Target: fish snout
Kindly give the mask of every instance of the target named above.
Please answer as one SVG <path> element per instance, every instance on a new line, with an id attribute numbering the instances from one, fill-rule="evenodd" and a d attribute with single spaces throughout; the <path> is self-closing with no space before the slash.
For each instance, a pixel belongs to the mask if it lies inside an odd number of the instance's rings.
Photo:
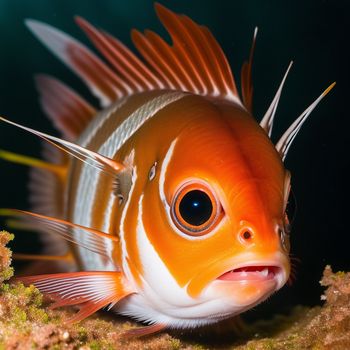
<path id="1" fill-rule="evenodd" d="M 243 260 L 222 271 L 211 284 L 207 291 L 215 298 L 219 298 L 227 303 L 241 312 L 254 306 L 267 298 L 282 287 L 288 280 L 290 272 L 290 268 L 288 259 L 283 253 L 277 253 L 273 256 L 264 258 L 263 256 L 253 260 Z"/>
<path id="2" fill-rule="evenodd" d="M 222 272 L 216 279 L 217 281 L 232 282 L 243 284 L 257 284 L 274 282 L 276 290 L 280 289 L 288 280 L 290 272 L 290 265 L 288 257 L 284 254 L 280 252 L 276 252 L 273 257 L 266 257 L 266 258 L 257 256 L 257 258 L 251 261 L 251 259 L 235 263 L 232 267 Z"/>

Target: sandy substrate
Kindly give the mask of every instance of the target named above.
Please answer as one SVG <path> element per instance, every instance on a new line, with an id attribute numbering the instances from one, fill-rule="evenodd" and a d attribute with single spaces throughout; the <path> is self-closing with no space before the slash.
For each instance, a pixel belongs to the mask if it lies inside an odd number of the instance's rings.
<path id="1" fill-rule="evenodd" d="M 77 311 L 73 308 L 51 311 L 47 307 L 50 303 L 33 286 L 25 287 L 21 284 L 10 284 L 6 282 L 12 275 L 13 271 L 11 267 L 11 251 L 4 246 L 14 237 L 3 231 L 0 234 L 0 350 L 23 349 L 77 349 L 81 350 L 118 349 L 197 349 L 238 349 L 243 350 L 276 349 L 322 349 L 343 350 L 350 349 L 350 273 L 339 272 L 334 274 L 329 266 L 325 267 L 324 275 L 320 283 L 327 288 L 321 298 L 324 302 L 323 306 L 314 308 L 296 307 L 290 315 L 278 316 L 267 322 L 261 321 L 249 326 L 237 325 L 233 326 L 229 323 L 219 328 L 202 330 L 196 330 L 189 334 L 173 333 L 163 333 L 151 337 L 132 340 L 123 339 L 121 335 L 124 331 L 137 325 L 125 319 L 117 318 L 106 313 L 100 313 L 77 324 L 65 326 L 64 321 Z M 231 334 L 238 326 L 240 330 L 240 337 Z"/>

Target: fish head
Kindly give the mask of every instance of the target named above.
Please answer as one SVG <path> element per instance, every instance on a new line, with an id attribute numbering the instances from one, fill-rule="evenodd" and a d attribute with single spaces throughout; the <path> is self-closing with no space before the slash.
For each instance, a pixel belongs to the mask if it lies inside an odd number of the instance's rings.
<path id="1" fill-rule="evenodd" d="M 240 313 L 265 299 L 285 284 L 290 274 L 289 245 L 285 212 L 290 186 L 290 176 L 274 146 L 267 135 L 248 113 L 239 107 L 227 104 L 219 104 L 196 97 L 199 111 L 195 115 L 200 117 L 193 118 L 185 112 L 183 117 L 189 120 L 186 125 L 170 143 L 158 165 L 157 174 L 151 187 L 143 193 L 142 217 L 144 238 L 139 240 L 139 246 L 146 284 L 156 291 L 157 298 L 164 298 L 178 314 L 182 306 L 200 318 L 209 316 L 214 320 Z"/>

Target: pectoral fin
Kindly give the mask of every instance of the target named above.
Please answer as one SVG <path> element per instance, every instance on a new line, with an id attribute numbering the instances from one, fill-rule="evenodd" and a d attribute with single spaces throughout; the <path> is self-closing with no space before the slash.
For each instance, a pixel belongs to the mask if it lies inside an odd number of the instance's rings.
<path id="1" fill-rule="evenodd" d="M 49 295 L 54 299 L 54 303 L 51 305 L 51 309 L 71 305 L 77 305 L 81 309 L 73 317 L 67 320 L 67 324 L 81 321 L 97 311 L 105 307 L 111 308 L 119 301 L 134 292 L 129 285 L 124 275 L 120 272 L 96 271 L 90 271 L 86 272 L 81 272 L 65 273 L 42 275 L 22 277 L 16 279 L 26 285 L 32 284 L 42 292 Z"/>
<path id="2" fill-rule="evenodd" d="M 110 242 L 117 242 L 120 240 L 115 236 L 111 235 L 98 230 L 79 225 L 60 219 L 34 213 L 15 209 L 0 209 L 0 216 L 8 216 L 17 219 L 20 226 L 47 234 L 52 234 L 65 240 L 103 256 L 108 258 L 113 261 L 110 251 L 107 248 Z M 78 232 L 82 233 L 80 236 L 73 233 Z"/>
<path id="3" fill-rule="evenodd" d="M 92 166 L 96 169 L 113 176 L 125 168 L 124 165 L 114 160 L 80 146 L 80 145 L 67 141 L 57 137 L 52 136 L 22 125 L 11 121 L 0 116 L 0 120 L 14 126 L 33 134 L 39 137 L 55 147 L 88 165 Z"/>

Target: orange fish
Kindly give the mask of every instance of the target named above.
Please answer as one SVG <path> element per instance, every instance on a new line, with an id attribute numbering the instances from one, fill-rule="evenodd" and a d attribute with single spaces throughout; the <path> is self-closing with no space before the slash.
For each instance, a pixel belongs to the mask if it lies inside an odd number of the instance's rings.
<path id="1" fill-rule="evenodd" d="M 132 317 L 150 326 L 131 331 L 131 335 L 144 335 L 166 328 L 190 328 L 213 323 L 242 313 L 266 299 L 286 283 L 290 274 L 288 217 L 286 213 L 291 177 L 283 163 L 292 142 L 307 117 L 334 84 L 324 91 L 294 122 L 274 146 L 270 139 L 275 113 L 290 65 L 268 110 L 259 124 L 252 116 L 252 95 L 251 70 L 256 31 L 249 60 L 243 65 L 241 75 L 241 98 L 225 55 L 210 31 L 183 15 L 177 15 L 157 3 L 156 12 L 173 40 L 171 46 L 153 31 L 132 31 L 132 40 L 142 58 L 141 60 L 118 40 L 79 17 L 76 21 L 103 57 L 102 59 L 72 37 L 48 25 L 32 20 L 27 20 L 27 26 L 50 50 L 78 75 L 100 101 L 100 110 L 96 109 L 70 88 L 52 77 L 40 74 L 36 79 L 43 109 L 64 137 L 54 137 L 7 120 L 2 120 L 37 135 L 47 142 L 44 151 L 44 161 L 2 151 L 0 157 L 33 166 L 30 186 L 34 212 L 2 209 L 2 215 L 16 216 L 21 225 L 52 236 L 51 247 L 64 250 L 61 255 L 45 255 L 36 259 L 64 261 L 71 264 L 71 270 L 65 273 L 30 276 L 21 278 L 24 283 L 33 284 L 43 292 L 52 295 L 55 301 L 52 307 L 79 305 L 81 310 L 70 321 L 78 321 L 103 308 Z M 20 254 L 19 258 L 36 258 Z"/>

